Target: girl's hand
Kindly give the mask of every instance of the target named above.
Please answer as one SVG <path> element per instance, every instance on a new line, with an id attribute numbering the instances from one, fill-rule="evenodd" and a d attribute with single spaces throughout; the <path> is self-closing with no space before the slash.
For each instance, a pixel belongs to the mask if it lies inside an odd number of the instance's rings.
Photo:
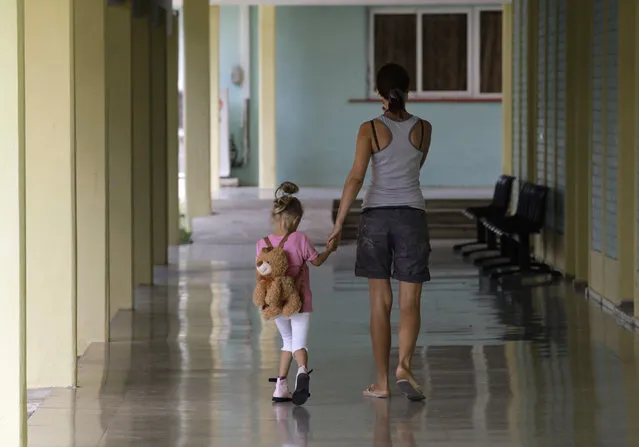
<path id="1" fill-rule="evenodd" d="M 327 246 L 328 250 L 332 251 L 336 251 L 339 246 L 341 240 L 342 230 L 341 225 L 340 227 L 336 226 L 329 235 L 327 241 Z"/>

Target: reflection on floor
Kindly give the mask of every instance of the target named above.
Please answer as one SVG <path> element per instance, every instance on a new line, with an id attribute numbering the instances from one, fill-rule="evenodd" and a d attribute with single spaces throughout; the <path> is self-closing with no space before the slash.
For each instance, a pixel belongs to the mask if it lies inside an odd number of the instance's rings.
<path id="1" fill-rule="evenodd" d="M 81 362 L 79 390 L 55 390 L 29 421 L 30 447 L 101 447 L 362 446 L 579 446 L 639 446 L 638 358 L 639 340 L 564 284 L 499 294 L 477 276 L 475 268 L 452 256 L 448 247 L 436 247 L 433 256 L 433 280 L 423 291 L 423 331 L 420 337 L 415 374 L 429 389 L 430 399 L 424 404 L 410 403 L 398 395 L 386 402 L 362 398 L 361 391 L 372 379 L 372 363 L 369 346 L 367 286 L 352 275 L 353 247 L 344 247 L 326 267 L 312 270 L 316 309 L 311 333 L 312 397 L 304 408 L 271 405 L 268 377 L 274 375 L 279 353 L 277 333 L 272 323 L 262 321 L 251 304 L 253 245 L 184 247 L 179 263 L 158 273 L 158 286 L 138 294 L 135 313 L 120 314 L 114 325 L 115 340 L 109 346 L 93 345 Z"/>

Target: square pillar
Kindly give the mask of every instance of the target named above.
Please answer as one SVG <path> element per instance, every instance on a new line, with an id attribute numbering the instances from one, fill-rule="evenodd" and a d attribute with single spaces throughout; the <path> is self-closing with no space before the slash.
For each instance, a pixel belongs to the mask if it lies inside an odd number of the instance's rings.
<path id="1" fill-rule="evenodd" d="M 168 265 L 168 212 L 167 155 L 167 75 L 166 68 L 167 46 L 167 30 L 165 18 L 165 14 L 160 14 L 160 21 L 158 25 L 151 28 L 151 52 L 150 57 L 151 79 L 151 183 L 152 207 L 151 214 L 152 236 L 152 265 Z"/>
<path id="2" fill-rule="evenodd" d="M 152 284 L 153 280 L 153 259 L 152 248 L 153 240 L 152 207 L 153 198 L 152 191 L 152 162 L 151 153 L 152 131 L 151 102 L 151 29 L 148 17 L 132 18 L 131 28 L 132 98 L 132 144 L 133 158 L 132 156 L 133 219 L 133 272 L 135 285 Z"/>
<path id="3" fill-rule="evenodd" d="M 635 42 L 636 27 L 635 18 L 637 5 L 635 1 L 626 1 L 620 0 L 618 4 L 618 60 L 618 130 L 617 141 L 618 145 L 617 166 L 617 222 L 610 222 L 611 225 L 617 225 L 618 239 L 619 298 L 619 302 L 634 304 L 635 272 L 635 255 L 637 251 L 637 216 L 634 211 L 637 207 L 636 186 L 637 161 L 636 156 L 637 137 L 635 131 L 637 126 L 636 99 Z M 635 309 L 635 314 L 639 316 L 639 309 Z"/>
<path id="4" fill-rule="evenodd" d="M 590 171 L 591 157 L 590 153 L 591 115 L 590 107 L 592 93 L 590 75 L 593 8 L 592 2 L 582 2 L 578 0 L 567 0 L 566 9 L 566 53 L 571 55 L 566 61 L 566 196 L 565 233 L 566 273 L 574 276 L 577 281 L 584 284 L 590 281 L 590 227 L 591 219 L 590 212 L 591 206 L 590 189 L 591 175 Z"/>
<path id="5" fill-rule="evenodd" d="M 128 309 L 132 307 L 133 294 L 132 275 L 132 159 L 131 123 L 132 119 L 131 99 L 131 11 L 127 6 L 108 6 L 106 13 L 106 72 L 107 94 L 108 188 L 109 286 L 109 319 L 113 318 L 119 309 Z"/>
<path id="6" fill-rule="evenodd" d="M 74 125 L 75 112 L 73 54 L 74 25 L 73 20 L 73 0 L 25 0 L 24 5 L 24 35 L 25 43 L 24 64 L 25 82 L 26 203 L 27 313 L 27 355 L 28 359 L 27 382 L 29 387 L 67 387 L 76 385 L 76 246 L 77 236 L 75 194 L 76 189 L 75 174 L 76 151 Z"/>
<path id="7" fill-rule="evenodd" d="M 513 5 L 509 3 L 502 6 L 502 109 L 502 173 L 509 175 L 513 174 L 513 79 Z"/>
<path id="8" fill-rule="evenodd" d="M 220 123 L 220 66 L 219 62 L 220 44 L 220 5 L 211 5 L 209 8 L 209 23 L 210 85 L 210 141 L 211 173 L 210 180 L 212 192 L 219 190 L 220 186 L 220 160 L 221 156 Z"/>
<path id="9" fill-rule="evenodd" d="M 259 55 L 258 61 L 259 85 L 259 110 L 258 114 L 259 130 L 258 144 L 259 158 L 259 187 L 263 189 L 274 189 L 277 181 L 276 176 L 276 6 L 270 5 L 268 6 L 259 6 L 259 43 L 258 47 Z"/>
<path id="10" fill-rule="evenodd" d="M 182 6 L 184 39 L 184 114 L 186 173 L 186 209 L 187 221 L 191 226 L 193 218 L 211 215 L 211 168 L 210 145 L 211 134 L 210 123 L 210 74 L 209 33 L 209 7 L 208 0 L 190 0 Z"/>
<path id="11" fill-rule="evenodd" d="M 178 182 L 179 174 L 179 139 L 178 135 L 179 127 L 179 98 L 178 83 L 179 61 L 179 18 L 174 15 L 171 35 L 167 37 L 166 60 L 166 73 L 167 79 L 166 83 L 167 95 L 166 111 L 167 117 L 167 203 L 167 229 L 168 245 L 178 245 L 180 241 L 180 234 L 179 225 L 180 221 L 179 198 L 179 186 Z"/>
<path id="12" fill-rule="evenodd" d="M 105 52 L 105 19 L 106 3 L 101 0 L 74 0 L 75 90 L 76 189 L 77 223 L 77 310 L 78 314 L 77 341 L 78 354 L 82 354 L 91 342 L 104 342 L 107 338 L 106 324 L 107 320 L 107 241 L 106 115 Z"/>
<path id="13" fill-rule="evenodd" d="M 23 4 L 21 0 L 4 1 L 0 22 L 0 55 L 3 67 L 0 73 L 0 139 L 3 143 L 0 147 L 2 162 L 0 166 L 0 206 L 3 211 L 3 217 L 0 221 L 0 294 L 3 298 L 0 316 L 0 357 L 5 360 L 0 372 L 0 435 L 3 445 L 25 447 L 27 443 L 26 414 L 26 296 L 25 195 L 25 160 L 23 59 L 24 53 L 23 31 L 24 27 Z"/>

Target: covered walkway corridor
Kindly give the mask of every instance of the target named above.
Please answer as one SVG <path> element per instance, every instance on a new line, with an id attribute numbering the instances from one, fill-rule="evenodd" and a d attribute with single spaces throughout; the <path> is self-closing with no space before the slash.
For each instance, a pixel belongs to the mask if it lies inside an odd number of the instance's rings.
<path id="1" fill-rule="evenodd" d="M 94 343 L 79 362 L 79 390 L 55 390 L 29 421 L 30 447 L 93 446 L 108 447 L 183 446 L 350 446 L 357 447 L 478 446 L 497 447 L 544 446 L 630 446 L 639 444 L 638 415 L 639 336 L 625 329 L 567 284 L 497 295 L 477 274 L 477 269 L 452 257 L 450 246 L 435 246 L 432 282 L 425 288 L 423 304 L 423 331 L 418 342 L 419 355 L 415 361 L 416 377 L 426 385 L 430 398 L 426 404 L 412 404 L 399 395 L 387 402 L 363 398 L 360 391 L 372 378 L 373 369 L 368 331 L 367 283 L 353 278 L 354 246 L 346 246 L 325 267 L 312 271 L 316 306 L 311 334 L 312 397 L 304 407 L 295 409 L 291 404 L 273 406 L 270 400 L 272 387 L 267 380 L 276 371 L 279 360 L 279 338 L 275 326 L 260 320 L 249 299 L 255 277 L 250 257 L 255 247 L 248 245 L 193 245 L 181 251 L 180 261 L 158 273 L 158 283 L 153 290 L 136 296 L 136 312 L 120 315 L 114 323 L 112 343 Z"/>

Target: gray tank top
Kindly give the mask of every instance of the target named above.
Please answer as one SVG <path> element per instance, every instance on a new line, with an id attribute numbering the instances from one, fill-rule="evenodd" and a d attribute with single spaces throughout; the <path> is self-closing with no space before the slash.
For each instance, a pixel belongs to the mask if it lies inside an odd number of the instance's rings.
<path id="1" fill-rule="evenodd" d="M 371 158 L 372 178 L 370 186 L 366 192 L 363 205 L 363 209 L 382 207 L 408 207 L 425 210 L 425 203 L 420 184 L 420 165 L 423 154 L 422 150 L 415 147 L 410 140 L 410 134 L 415 125 L 419 125 L 420 118 L 413 116 L 402 122 L 394 121 L 384 116 L 376 118 L 388 128 L 392 135 L 392 139 L 389 145 L 373 153 Z"/>

